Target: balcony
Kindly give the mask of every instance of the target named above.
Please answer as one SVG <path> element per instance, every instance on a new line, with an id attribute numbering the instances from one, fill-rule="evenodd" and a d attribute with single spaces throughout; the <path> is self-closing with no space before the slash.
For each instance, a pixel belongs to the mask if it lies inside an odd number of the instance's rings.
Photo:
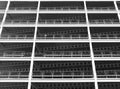
<path id="1" fill-rule="evenodd" d="M 79 57 L 85 57 L 89 58 L 90 56 L 90 51 L 89 44 L 87 43 L 36 43 L 35 50 L 35 57 L 40 57 L 44 58 L 53 57 L 51 58 L 58 57 L 66 57 L 70 58 Z"/>
<path id="2" fill-rule="evenodd" d="M 93 78 L 92 63 L 89 61 L 36 61 L 34 62 L 33 73 L 33 77 L 34 79 L 43 78 L 53 78 L 51 79 L 56 78 Z"/>
<path id="3" fill-rule="evenodd" d="M 38 19 L 40 25 L 41 24 L 85 24 L 86 22 L 85 14 L 72 14 L 74 13 L 70 14 L 53 14 L 55 13 L 51 14 L 45 14 L 41 13 L 40 15 L 39 13 L 39 21 Z"/>
<path id="4" fill-rule="evenodd" d="M 0 12 L 4 12 L 6 10 L 7 2 L 8 1 L 0 1 Z"/>
<path id="5" fill-rule="evenodd" d="M 118 39 L 119 41 L 120 37 L 120 29 L 119 31 L 120 27 L 91 27 L 90 30 L 92 39 L 95 40 L 93 39 L 100 40 L 113 40 Z"/>
<path id="6" fill-rule="evenodd" d="M 94 83 L 92 82 L 93 83 L 83 82 L 79 83 L 77 82 L 73 83 L 75 82 L 69 83 L 71 82 L 52 82 L 48 83 L 50 82 L 44 83 L 46 82 L 40 83 L 35 82 L 33 83 L 32 84 L 31 89 L 59 89 L 57 88 L 62 89 L 69 89 L 67 88 L 72 89 L 95 89 Z"/>
<path id="7" fill-rule="evenodd" d="M 88 37 L 87 28 L 85 27 L 39 27 L 37 30 L 37 39 L 45 39 L 43 40 L 51 39 L 55 40 L 56 38 L 56 40 L 61 39 L 73 39 L 71 40 L 76 39 L 88 39 Z"/>
<path id="8" fill-rule="evenodd" d="M 1 82 L 0 85 L 0 89 L 27 89 L 28 84 L 26 83 L 16 82 L 18 83 L 14 82 Z"/>
<path id="9" fill-rule="evenodd" d="M 94 57 L 96 57 L 105 58 L 103 57 L 107 58 L 108 57 L 113 58 L 120 57 L 120 50 L 119 52 L 120 46 L 119 47 L 120 44 L 118 43 L 112 43 L 109 42 L 105 43 L 93 43 L 93 47 Z"/>
<path id="10" fill-rule="evenodd" d="M 34 1 L 28 1 L 30 2 L 24 1 L 12 1 L 10 2 L 9 11 L 16 11 L 14 12 L 19 11 L 36 11 L 38 6 L 38 2 L 36 1 L 32 2 Z"/>
<path id="11" fill-rule="evenodd" d="M 35 38 L 34 37 L 34 32 L 35 28 L 33 27 L 3 27 L 0 39 L 5 40 L 26 40 L 27 38 L 27 40 Z"/>
<path id="12" fill-rule="evenodd" d="M 24 58 L 31 57 L 32 49 L 32 43 L 0 43 L 0 57 L 5 58 Z"/>
<path id="13" fill-rule="evenodd" d="M 40 10 L 49 11 L 77 11 L 84 10 L 84 2 L 80 1 L 41 1 L 40 6 Z"/>
<path id="14" fill-rule="evenodd" d="M 87 10 L 90 11 L 115 11 L 115 6 L 113 1 L 88 1 L 86 2 L 87 8 Z"/>
<path id="15" fill-rule="evenodd" d="M 1 61 L 0 64 L 0 79 L 19 79 L 28 78 L 30 67 L 30 62 L 26 61 Z"/>
<path id="16" fill-rule="evenodd" d="M 88 15 L 89 23 L 92 24 L 119 24 L 119 22 L 118 15 L 113 13 L 109 13 L 103 14 L 104 13 L 100 14 L 94 13 L 95 14 L 90 13 L 92 14 L 89 13 Z"/>
<path id="17" fill-rule="evenodd" d="M 96 61 L 95 64 L 96 66 L 97 76 L 100 80 L 101 78 L 108 79 L 119 79 L 120 77 L 120 61 Z"/>
<path id="18" fill-rule="evenodd" d="M 36 20 L 36 15 L 34 14 L 7 14 L 6 20 L 5 21 L 5 25 L 34 25 Z"/>

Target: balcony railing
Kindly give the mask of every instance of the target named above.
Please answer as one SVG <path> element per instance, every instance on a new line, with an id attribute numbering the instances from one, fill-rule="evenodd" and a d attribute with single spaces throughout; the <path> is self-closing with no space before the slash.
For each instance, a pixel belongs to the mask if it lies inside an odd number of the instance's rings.
<path id="1" fill-rule="evenodd" d="M 88 35 L 86 34 L 69 34 L 71 35 L 67 34 L 68 35 L 61 34 L 57 35 L 59 34 L 55 35 L 57 34 L 38 34 L 40 35 L 36 38 L 39 39 L 88 39 Z"/>
<path id="2" fill-rule="evenodd" d="M 99 52 L 101 51 L 95 51 L 94 54 L 95 57 L 120 57 L 120 51 L 111 51 L 113 52 L 109 51 L 106 51 L 102 52 L 104 51 Z"/>
<path id="3" fill-rule="evenodd" d="M 71 10 L 84 10 L 84 7 L 80 7 L 74 6 L 76 7 L 67 6 L 69 7 L 66 6 L 64 7 L 41 7 L 40 10 L 52 10 L 56 11 L 57 10 L 65 11 L 68 10 L 66 11 Z"/>
<path id="4" fill-rule="evenodd" d="M 6 22 L 5 20 L 5 24 L 35 24 L 35 20 L 7 20 Z"/>
<path id="5" fill-rule="evenodd" d="M 33 35 L 24 35 L 20 34 L 22 35 L 2 35 L 0 38 L 1 39 L 10 39 L 8 40 L 13 39 L 33 39 L 34 38 Z"/>
<path id="6" fill-rule="evenodd" d="M 28 72 L 22 72 L 18 71 L 20 72 L 16 71 L 18 72 L 8 71 L 2 71 L 4 72 L 0 71 L 0 79 L 5 78 L 5 79 L 18 78 L 18 79 L 23 78 L 28 78 Z"/>
<path id="7" fill-rule="evenodd" d="M 96 34 L 94 35 L 93 33 L 92 38 L 93 39 L 120 39 L 120 34 L 98 34 L 100 33 Z"/>
<path id="8" fill-rule="evenodd" d="M 79 72 L 67 71 L 55 71 L 47 72 L 42 71 L 38 72 L 34 73 L 36 72 L 33 73 L 33 78 L 93 78 L 93 75 L 91 71 L 84 72 L 83 70 L 83 72 Z"/>
<path id="9" fill-rule="evenodd" d="M 97 73 L 97 77 L 100 78 L 120 78 L 120 70 L 98 70 Z"/>
<path id="10" fill-rule="evenodd" d="M 18 51 L 6 51 L 8 52 L 4 52 L 0 53 L 0 57 L 30 57 L 31 53 L 31 52 Z"/>
<path id="11" fill-rule="evenodd" d="M 114 11 L 116 9 L 113 7 L 88 7 L 87 9 L 89 10 L 96 11 L 96 10 L 101 11 L 105 11 L 103 10 L 108 11 Z"/>
<path id="12" fill-rule="evenodd" d="M 100 19 L 98 20 L 89 20 L 89 23 L 92 24 L 119 24 L 119 23 L 118 19 Z"/>
<path id="13" fill-rule="evenodd" d="M 84 20 L 74 20 L 76 19 L 70 20 L 65 20 L 61 19 L 55 20 L 56 19 L 52 19 L 50 20 L 39 20 L 39 24 L 86 24 L 86 21 Z"/>
<path id="14" fill-rule="evenodd" d="M 17 11 L 21 10 L 21 11 L 25 10 L 30 11 L 38 9 L 35 7 L 10 7 L 9 10 L 13 10 Z"/>
<path id="15" fill-rule="evenodd" d="M 49 51 L 41 53 L 37 53 L 34 55 L 41 57 L 90 57 L 90 52 L 88 51 Z"/>

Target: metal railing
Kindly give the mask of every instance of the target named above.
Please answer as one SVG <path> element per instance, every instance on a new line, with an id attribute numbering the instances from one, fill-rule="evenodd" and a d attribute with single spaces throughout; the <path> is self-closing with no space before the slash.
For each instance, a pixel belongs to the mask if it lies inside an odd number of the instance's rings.
<path id="1" fill-rule="evenodd" d="M 108 11 L 114 11 L 116 9 L 113 7 L 88 7 L 87 9 L 89 10 L 96 11 L 96 10 L 101 11 L 105 11 L 103 10 Z"/>
<path id="2" fill-rule="evenodd" d="M 20 34 L 15 35 L 11 35 L 7 34 L 9 35 L 2 35 L 1 34 L 0 39 L 10 39 L 8 40 L 13 39 L 33 39 L 35 37 L 32 35 L 24 35 L 22 34 L 18 35 Z"/>
<path id="3" fill-rule="evenodd" d="M 89 20 L 89 23 L 92 24 L 119 24 L 119 20 L 117 19 L 98 19 L 100 20 L 95 19 L 97 20 Z"/>
<path id="4" fill-rule="evenodd" d="M 120 39 L 120 34 L 103 34 L 105 35 L 101 34 L 94 34 L 96 35 L 92 35 L 92 39 Z"/>
<path id="5" fill-rule="evenodd" d="M 120 70 L 98 70 L 97 73 L 97 77 L 100 78 L 120 78 Z"/>
<path id="6" fill-rule="evenodd" d="M 93 74 L 92 71 L 86 71 L 88 72 L 81 71 L 83 72 L 68 71 L 55 71 L 57 72 L 53 71 L 45 72 L 46 71 L 41 71 L 36 73 L 34 72 L 33 71 L 33 76 L 31 77 L 36 78 L 93 78 Z"/>
<path id="7" fill-rule="evenodd" d="M 6 78 L 5 79 L 18 78 L 19 80 L 20 78 L 28 78 L 28 75 L 27 74 L 30 74 L 26 72 L 12 72 L 12 71 L 4 71 L 2 72 L 2 71 L 0 71 L 0 79 Z M 27 74 L 26 74 L 27 73 Z M 26 74 L 26 75 L 25 74 Z"/>
<path id="8" fill-rule="evenodd" d="M 97 57 L 120 57 L 120 51 L 111 51 L 107 50 L 109 51 L 94 51 L 94 56 Z"/>
<path id="9" fill-rule="evenodd" d="M 49 20 L 39 20 L 39 22 L 37 23 L 42 24 L 86 24 L 86 20 L 85 19 L 81 20 L 66 20 L 60 19 L 58 20 L 53 19 Z"/>
<path id="10" fill-rule="evenodd" d="M 36 56 L 43 57 L 90 57 L 90 52 L 88 51 L 46 51 L 48 52 L 39 53 L 35 53 Z"/>
<path id="11" fill-rule="evenodd" d="M 67 35 L 63 34 L 58 34 L 60 35 L 56 34 L 49 34 L 51 35 L 47 34 L 39 34 L 37 37 L 37 39 L 88 39 L 88 35 L 86 34 L 65 34 Z"/>
<path id="12" fill-rule="evenodd" d="M 47 11 L 51 10 L 55 10 L 53 11 L 59 10 L 63 11 L 66 10 L 64 11 L 69 10 L 84 10 L 84 5 L 83 7 L 73 6 L 75 7 L 70 6 L 66 7 L 68 6 L 62 6 L 60 7 L 40 7 L 40 10 L 49 10 Z"/>
<path id="13" fill-rule="evenodd" d="M 18 51 L 5 51 L 7 52 L 2 52 L 0 53 L 0 57 L 27 57 L 31 56 L 31 52 Z"/>
<path id="14" fill-rule="evenodd" d="M 37 7 L 10 7 L 9 10 L 16 10 L 14 11 L 22 10 L 20 11 L 25 10 L 29 11 L 33 10 L 37 10 Z"/>
<path id="15" fill-rule="evenodd" d="M 35 24 L 35 20 L 7 20 L 6 19 L 5 24 Z"/>

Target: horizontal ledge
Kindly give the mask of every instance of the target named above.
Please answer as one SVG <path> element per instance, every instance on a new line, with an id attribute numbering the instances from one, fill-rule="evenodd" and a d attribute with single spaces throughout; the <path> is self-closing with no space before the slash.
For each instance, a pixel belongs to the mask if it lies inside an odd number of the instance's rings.
<path id="1" fill-rule="evenodd" d="M 42 40 L 37 40 L 36 38 L 36 42 L 39 42 L 37 43 L 42 42 L 47 42 L 45 43 L 54 42 L 61 42 L 59 43 L 66 42 L 66 43 L 69 42 L 77 42 L 81 43 L 85 42 L 89 42 L 89 40 L 87 39 L 56 39 L 46 40 L 48 39 Z"/>
<path id="2" fill-rule="evenodd" d="M 47 59 L 51 60 L 49 59 L 56 60 L 74 60 L 74 59 L 78 60 L 82 60 L 91 59 L 91 57 L 34 57 L 35 60 L 39 59 L 42 60 L 47 60 L 45 59 L 49 60 Z"/>
<path id="3" fill-rule="evenodd" d="M 97 82 L 120 82 L 120 79 L 116 79 L 115 78 L 111 79 L 97 79 Z"/>
<path id="4" fill-rule="evenodd" d="M 30 81 L 35 82 L 94 82 L 95 80 L 93 78 L 89 79 L 79 79 L 81 78 L 77 79 L 68 79 L 64 78 L 66 79 L 48 79 L 50 80 L 46 79 L 33 79 Z"/>
<path id="5" fill-rule="evenodd" d="M 37 24 L 37 27 L 87 27 L 87 24 Z M 90 24 L 89 27 L 120 27 L 120 24 Z M 13 24 L 9 25 L 11 24 L 8 25 L 4 24 L 3 27 L 35 27 L 36 25 L 35 24 L 31 25 L 27 24 L 29 25 L 21 24 L 17 24 L 13 25 L 15 24 L 11 25 Z"/>
<path id="6" fill-rule="evenodd" d="M 37 27 L 87 27 L 87 24 L 37 24 Z M 35 27 L 36 24 L 4 24 L 3 27 Z M 117 27 L 115 26 L 120 27 L 120 24 L 89 24 L 90 27 Z"/>
<path id="7" fill-rule="evenodd" d="M 44 59 L 40 58 L 42 59 L 36 58 L 34 58 L 34 61 L 91 61 L 93 59 L 89 58 L 80 58 L 82 59 L 78 58 L 70 58 L 72 59 L 68 58 L 63 58 L 65 59 L 57 58 L 53 58 L 55 59 L 49 58 Z"/>
<path id="8" fill-rule="evenodd" d="M 41 0 L 41 1 L 56 1 L 56 0 Z M 80 1 L 80 0 L 65 0 L 65 1 Z M 22 1 L 33 1 L 33 0 L 22 0 Z M 105 1 L 105 0 L 94 0 L 94 1 Z M 83 0 L 83 1 L 93 1 L 93 0 Z M 18 1 L 18 0 L 10 0 L 10 1 Z M 57 0 L 57 1 L 63 1 L 63 0 Z M 3 1 L 8 1 L 8 0 L 3 0 Z M 39 1 L 39 0 L 34 0 L 34 1 Z M 113 1 L 113 0 L 109 0 L 109 1 Z M 107 0 L 106 0 L 107 1 Z"/>
<path id="9" fill-rule="evenodd" d="M 120 42 L 120 39 L 91 39 L 91 42 Z"/>
<path id="10" fill-rule="evenodd" d="M 41 0 L 41 1 L 64 1 L 64 0 Z M 65 0 L 65 1 L 80 1 L 80 0 Z M 33 0 L 22 0 L 22 1 L 33 1 Z M 105 0 L 94 0 L 94 1 L 105 1 Z M 93 0 L 83 0 L 83 1 L 93 1 Z M 10 0 L 10 1 L 18 1 L 18 0 Z M 8 1 L 8 0 L 3 0 L 3 1 Z M 34 0 L 34 1 L 39 1 L 39 0 Z M 109 0 L 109 1 L 113 1 L 113 0 Z M 107 1 L 107 0 L 106 1 Z M 117 1 L 117 0 L 116 1 Z"/>
<path id="11" fill-rule="evenodd" d="M 87 39 L 46 39 L 44 40 L 40 39 L 36 39 L 35 43 L 36 42 L 47 42 L 45 43 L 52 42 L 61 42 L 59 43 L 64 42 L 81 42 L 81 43 L 85 42 L 89 42 L 89 40 Z M 18 43 L 22 42 L 26 43 L 27 41 L 27 43 L 32 42 L 34 42 L 34 39 L 28 39 L 30 40 L 26 39 L 0 39 L 0 42 L 7 42 L 5 43 L 12 42 L 20 42 Z"/>
<path id="12" fill-rule="evenodd" d="M 38 12 L 39 14 L 42 13 L 47 13 L 45 14 L 52 13 L 57 13 L 55 14 L 60 13 L 87 13 L 83 10 L 76 10 L 78 11 L 74 10 L 75 11 L 71 10 L 67 10 L 63 11 L 59 10 L 41 10 Z M 22 14 L 30 13 L 34 13 L 35 14 L 36 13 L 37 14 L 37 11 L 31 11 L 33 10 L 29 11 L 23 10 L 18 11 L 20 10 L 16 10 L 10 11 L 8 10 L 9 15 L 11 13 L 17 13 L 15 14 L 19 13 L 17 14 L 21 13 L 19 14 L 24 13 Z M 94 11 L 90 10 L 92 11 L 87 10 L 88 15 L 90 13 L 117 13 L 117 11 L 106 11 L 108 10 L 105 11 L 101 11 L 103 10 L 99 11 L 99 10 Z"/>
<path id="13" fill-rule="evenodd" d="M 54 42 L 61 42 L 59 43 L 66 42 L 80 42 L 81 43 L 86 42 L 90 42 L 89 39 L 43 39 L 45 40 L 40 39 L 36 39 L 35 42 L 39 42 L 37 43 L 42 42 L 47 42 L 45 43 Z M 18 43 L 24 42 L 25 43 L 34 42 L 34 40 L 35 39 L 0 39 L 0 42 L 7 42 L 5 43 L 12 42 L 20 42 Z M 106 39 L 103 40 L 101 39 L 102 40 L 98 39 L 95 40 L 91 39 L 91 42 L 96 42 L 94 43 L 98 42 L 97 43 L 103 42 L 107 43 L 108 42 L 115 42 L 119 43 L 120 41 L 120 39 L 111 39 L 113 40 L 109 39 Z"/>
<path id="14" fill-rule="evenodd" d="M 92 79 L 48 79 L 50 80 L 46 79 L 42 79 L 38 80 L 32 79 L 31 82 L 67 82 L 65 83 L 70 82 L 95 82 L 95 80 L 91 78 Z M 118 79 L 111 79 L 105 80 L 107 79 L 100 79 L 102 80 L 97 79 L 97 82 L 120 82 L 120 80 Z"/>
<path id="15" fill-rule="evenodd" d="M 4 59 L 6 58 L 2 59 L 0 57 L 0 61 L 31 61 L 31 59 L 23 59 L 25 58 L 21 59 L 17 58 L 18 59 L 9 58 L 11 59 L 8 58 Z"/>
<path id="16" fill-rule="evenodd" d="M 50 80 L 46 79 L 32 79 L 31 82 L 50 82 L 48 83 L 57 82 L 67 82 L 65 83 L 74 82 L 95 82 L 94 78 L 89 79 L 91 78 L 87 79 L 82 79 L 78 78 L 80 79 L 48 79 Z M 0 82 L 29 82 L 29 80 L 27 79 L 8 79 L 4 80 L 0 80 Z M 97 82 L 120 82 L 120 79 L 97 79 Z"/>
<path id="17" fill-rule="evenodd" d="M 0 57 L 0 60 L 22 60 L 20 59 L 25 60 L 29 60 L 33 57 Z"/>
<path id="18" fill-rule="evenodd" d="M 104 60 L 102 61 L 107 60 L 120 60 L 120 57 L 94 57 L 94 60 Z"/>

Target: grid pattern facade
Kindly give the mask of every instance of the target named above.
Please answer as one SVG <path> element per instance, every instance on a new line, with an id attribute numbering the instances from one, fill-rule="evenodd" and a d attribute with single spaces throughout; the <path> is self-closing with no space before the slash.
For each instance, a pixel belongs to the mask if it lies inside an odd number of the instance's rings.
<path id="1" fill-rule="evenodd" d="M 108 1 L 103 0 L 99 1 L 98 0 L 94 1 L 90 0 L 65 0 L 67 1 L 61 0 L 25 0 L 21 1 L 15 0 L 4 0 L 0 2 L 0 89 L 120 89 L 120 0 L 112 0 Z"/>

